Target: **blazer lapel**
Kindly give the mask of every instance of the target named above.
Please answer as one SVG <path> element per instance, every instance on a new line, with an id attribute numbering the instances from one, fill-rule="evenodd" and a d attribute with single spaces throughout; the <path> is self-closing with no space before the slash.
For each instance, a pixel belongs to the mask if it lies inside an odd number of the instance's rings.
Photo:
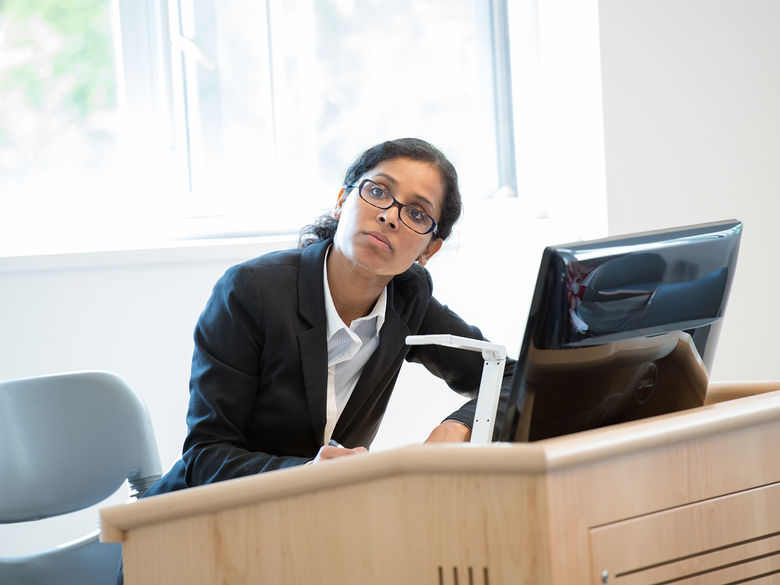
<path id="1" fill-rule="evenodd" d="M 299 350 L 311 425 L 317 442 L 322 442 L 326 421 L 327 369 L 327 327 L 324 300 L 323 264 L 326 251 L 331 242 L 330 240 L 308 246 L 302 253 L 298 276 L 298 307 L 299 315 L 312 325 L 311 329 L 301 332 L 298 336 Z"/>
<path id="2" fill-rule="evenodd" d="M 334 429 L 334 436 L 339 436 L 345 433 L 355 424 L 361 424 L 360 415 L 370 409 L 371 403 L 379 397 L 379 389 L 385 386 L 390 375 L 395 375 L 396 369 L 392 366 L 406 353 L 405 340 L 406 336 L 410 334 L 410 330 L 395 308 L 395 304 L 400 303 L 399 311 L 404 304 L 401 298 L 394 299 L 393 290 L 393 281 L 388 286 L 388 305 L 386 310 L 385 321 L 380 332 L 380 343 L 365 366 L 351 395 L 340 416 Z"/>

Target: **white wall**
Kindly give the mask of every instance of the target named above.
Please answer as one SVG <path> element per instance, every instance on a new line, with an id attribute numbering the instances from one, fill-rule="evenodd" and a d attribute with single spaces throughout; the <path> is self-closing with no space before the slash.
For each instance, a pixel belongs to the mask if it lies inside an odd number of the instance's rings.
<path id="1" fill-rule="evenodd" d="M 775 0 L 600 0 L 600 16 L 609 228 L 611 234 L 736 217 L 745 223 L 739 263 L 712 373 L 715 379 L 780 379 L 780 360 L 776 358 L 777 292 L 780 288 L 780 273 L 776 266 L 780 242 L 777 236 L 780 213 L 780 3 Z"/>

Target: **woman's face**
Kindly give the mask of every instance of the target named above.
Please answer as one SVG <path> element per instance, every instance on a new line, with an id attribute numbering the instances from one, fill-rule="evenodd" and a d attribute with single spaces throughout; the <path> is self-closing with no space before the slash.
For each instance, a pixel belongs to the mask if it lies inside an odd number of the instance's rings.
<path id="1" fill-rule="evenodd" d="M 358 194 L 357 187 L 348 192 L 341 192 L 335 210 L 339 222 L 334 239 L 334 248 L 339 251 L 355 266 L 375 275 L 391 277 L 406 271 L 415 260 L 422 259 L 426 261 L 441 248 L 442 241 L 430 233 L 423 235 L 415 232 L 400 221 L 398 207 L 382 210 L 364 201 Z M 381 162 L 358 180 L 357 185 L 364 179 L 370 179 L 388 191 L 402 204 L 414 205 L 432 217 L 438 222 L 442 212 L 444 200 L 444 186 L 439 172 L 433 164 L 405 158 L 397 158 Z"/>

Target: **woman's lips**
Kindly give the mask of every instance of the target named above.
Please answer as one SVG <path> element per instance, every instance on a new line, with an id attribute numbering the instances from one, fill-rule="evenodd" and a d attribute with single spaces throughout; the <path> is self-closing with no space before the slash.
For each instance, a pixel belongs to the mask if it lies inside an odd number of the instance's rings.
<path id="1" fill-rule="evenodd" d="M 389 250 L 392 249 L 390 242 L 388 238 L 382 234 L 378 232 L 366 232 L 366 235 L 372 240 L 379 245 Z"/>

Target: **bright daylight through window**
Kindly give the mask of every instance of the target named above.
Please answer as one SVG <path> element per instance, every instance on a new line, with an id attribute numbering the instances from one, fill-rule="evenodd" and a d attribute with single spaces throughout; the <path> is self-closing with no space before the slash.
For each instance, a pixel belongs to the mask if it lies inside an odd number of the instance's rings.
<path id="1" fill-rule="evenodd" d="M 493 196 L 498 191 L 528 197 L 529 172 L 516 182 L 512 89 L 510 74 L 508 5 L 525 18 L 512 38 L 515 49 L 533 44 L 539 0 L 396 0 L 391 7 L 379 0 L 75 0 L 3 0 L 0 9 L 0 255 L 134 246 L 183 238 L 293 233 L 335 202 L 344 170 L 356 153 L 384 139 L 418 135 L 444 149 L 459 170 L 465 202 Z M 519 146 L 528 149 L 532 136 L 526 131 Z M 523 96 L 529 95 L 526 80 L 522 80 Z"/>
<path id="2" fill-rule="evenodd" d="M 65 10 L 58 0 L 4 0 L 0 5 L 0 207 L 0 226 L 3 244 L 11 244 L 6 239 L 22 230 L 44 234 L 50 230 L 58 231 L 69 216 L 102 207 L 111 199 L 116 176 L 118 112 L 109 0 L 72 0 Z"/>
<path id="3" fill-rule="evenodd" d="M 335 200 L 345 168 L 356 153 L 381 140 L 409 135 L 424 137 L 444 148 L 459 166 L 467 193 L 483 196 L 496 189 L 496 162 L 488 3 L 465 0 L 398 0 L 391 11 L 381 1 L 309 0 L 279 0 L 256 4 L 182 0 L 178 3 L 180 28 L 174 44 L 181 54 L 182 101 L 187 104 L 188 167 L 194 199 L 202 205 L 200 216 L 224 217 L 228 226 L 249 232 L 295 230 Z"/>

